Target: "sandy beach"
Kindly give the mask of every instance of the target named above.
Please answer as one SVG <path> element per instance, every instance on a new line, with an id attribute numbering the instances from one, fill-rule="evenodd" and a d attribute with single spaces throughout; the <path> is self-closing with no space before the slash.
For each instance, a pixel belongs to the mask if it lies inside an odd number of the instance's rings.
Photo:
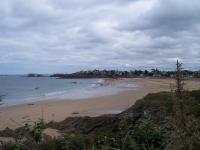
<path id="1" fill-rule="evenodd" d="M 104 114 L 118 113 L 126 109 L 132 105 L 136 102 L 136 100 L 140 99 L 146 95 L 146 94 L 161 91 L 168 91 L 173 88 L 174 80 L 170 79 L 161 79 L 139 78 L 134 79 L 123 79 L 123 80 L 132 82 L 134 81 L 139 87 L 132 89 L 127 89 L 126 91 L 120 92 L 114 95 L 91 98 L 76 100 L 69 100 L 71 99 L 59 101 L 55 99 L 50 101 L 43 101 L 31 103 L 19 105 L 0 108 L 0 130 L 4 129 L 8 127 L 12 129 L 22 126 L 26 123 L 30 123 L 42 118 L 47 122 L 52 121 L 61 121 L 66 118 L 70 116 L 96 116 Z M 200 89 L 200 81 L 196 80 L 185 81 L 185 88 L 192 90 L 196 89 Z"/>

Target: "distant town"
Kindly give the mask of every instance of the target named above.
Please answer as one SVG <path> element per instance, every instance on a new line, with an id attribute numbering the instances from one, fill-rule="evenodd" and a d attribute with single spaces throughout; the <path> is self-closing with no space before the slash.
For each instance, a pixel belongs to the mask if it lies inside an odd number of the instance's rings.
<path id="1" fill-rule="evenodd" d="M 143 77 L 147 77 L 166 78 L 173 78 L 176 76 L 176 72 L 174 71 L 162 71 L 158 69 L 152 69 L 150 70 L 143 70 L 125 71 L 107 70 L 98 70 L 82 71 L 74 73 L 69 74 L 59 73 L 50 75 L 34 74 L 29 74 L 26 76 L 31 77 L 44 77 L 44 76 L 60 78 L 64 79 L 73 78 L 128 78 Z M 189 79 L 196 78 L 200 78 L 200 71 L 197 71 L 183 70 L 183 74 L 184 78 Z"/>

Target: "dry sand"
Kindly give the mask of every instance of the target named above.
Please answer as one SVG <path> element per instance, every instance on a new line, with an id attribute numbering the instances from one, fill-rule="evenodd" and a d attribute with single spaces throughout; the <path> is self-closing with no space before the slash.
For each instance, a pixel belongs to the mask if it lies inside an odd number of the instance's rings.
<path id="1" fill-rule="evenodd" d="M 7 127 L 14 129 L 18 127 L 22 126 L 26 123 L 31 123 L 43 117 L 46 122 L 53 121 L 61 121 L 70 116 L 96 116 L 104 114 L 114 113 L 118 113 L 126 109 L 132 105 L 136 102 L 136 100 L 140 99 L 146 95 L 146 94 L 161 91 L 169 91 L 173 86 L 174 81 L 170 79 L 158 79 L 140 78 L 135 79 L 123 79 L 131 82 L 137 82 L 138 88 L 121 92 L 114 95 L 91 98 L 78 100 L 64 100 L 60 101 L 56 100 L 52 101 L 46 101 L 36 102 L 29 104 L 25 104 L 14 106 L 0 108 L 0 130 L 1 130 Z M 193 81 L 186 81 L 186 88 L 191 90 L 196 89 L 200 89 L 200 81 L 195 80 Z"/>

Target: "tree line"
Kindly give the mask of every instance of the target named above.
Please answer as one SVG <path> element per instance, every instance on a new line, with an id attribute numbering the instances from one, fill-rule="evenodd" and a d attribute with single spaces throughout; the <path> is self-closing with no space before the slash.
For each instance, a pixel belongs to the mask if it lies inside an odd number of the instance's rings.
<path id="1" fill-rule="evenodd" d="M 68 74 L 61 74 L 63 73 L 58 74 L 54 74 L 49 77 L 67 78 L 120 78 L 127 77 L 125 78 L 140 77 L 160 77 L 175 78 L 176 76 L 176 71 L 162 71 L 158 69 L 152 69 L 150 70 L 140 70 L 126 71 L 108 70 L 98 70 L 82 71 L 74 73 Z M 182 73 L 184 77 L 185 78 L 189 79 L 190 78 L 200 78 L 200 71 L 197 71 L 183 70 Z"/>

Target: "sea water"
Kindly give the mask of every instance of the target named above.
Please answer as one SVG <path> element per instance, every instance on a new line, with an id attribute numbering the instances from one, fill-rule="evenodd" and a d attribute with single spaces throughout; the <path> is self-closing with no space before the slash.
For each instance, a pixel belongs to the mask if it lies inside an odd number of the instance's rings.
<path id="1" fill-rule="evenodd" d="M 33 102 L 43 100 L 57 100 L 68 99 L 72 100 L 81 99 L 98 96 L 111 95 L 123 90 L 123 89 L 128 88 L 123 85 L 120 84 L 117 86 L 104 85 L 104 79 L 60 79 L 48 77 L 35 77 L 15 76 L 0 76 L 0 96 L 2 101 L 0 102 L 1 106 L 8 106 L 13 105 Z M 134 85 L 130 85 L 133 87 L 134 87 Z"/>

